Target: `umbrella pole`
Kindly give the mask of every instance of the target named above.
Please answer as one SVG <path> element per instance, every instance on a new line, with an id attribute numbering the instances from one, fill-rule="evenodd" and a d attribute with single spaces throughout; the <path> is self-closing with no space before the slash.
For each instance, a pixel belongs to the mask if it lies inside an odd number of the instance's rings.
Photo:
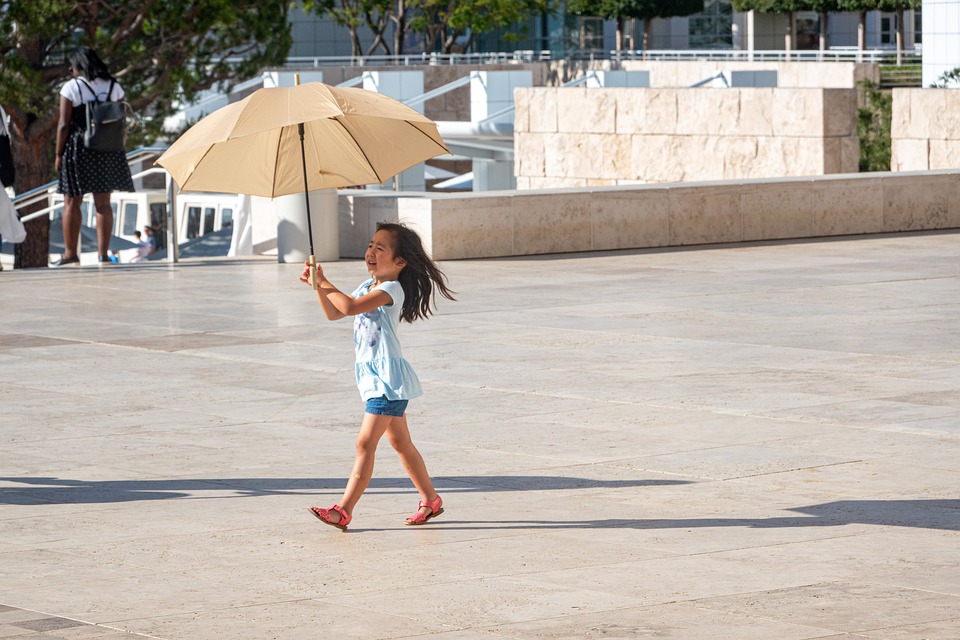
<path id="1" fill-rule="evenodd" d="M 311 215 L 305 154 L 305 131 L 303 123 L 298 123 L 298 132 L 300 141 L 305 201 L 309 244 L 310 253 L 309 257 L 310 271 L 309 281 L 311 286 L 317 291 L 319 284 L 316 278 L 316 262 L 313 239 L 312 228 L 312 217 Z M 300 85 L 299 74 L 295 74 L 295 84 Z"/>
<path id="2" fill-rule="evenodd" d="M 315 276 L 316 270 L 316 261 L 313 241 L 311 213 L 310 206 L 309 194 L 307 186 L 307 177 L 305 153 L 304 140 L 304 126 L 301 122 L 298 126 L 298 131 L 300 139 L 304 185 L 304 193 L 306 210 L 310 255 L 309 254 L 310 272 L 310 284 L 315 290 L 318 289 L 319 284 Z"/>

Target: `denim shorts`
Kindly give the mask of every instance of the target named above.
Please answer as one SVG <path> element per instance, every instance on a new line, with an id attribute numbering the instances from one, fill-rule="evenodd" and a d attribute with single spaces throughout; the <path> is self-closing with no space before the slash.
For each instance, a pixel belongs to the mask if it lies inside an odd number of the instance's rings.
<path id="1" fill-rule="evenodd" d="M 392 401 L 387 399 L 385 395 L 367 400 L 365 411 L 370 414 L 400 417 L 404 415 L 406 408 L 408 404 L 408 400 L 396 400 Z"/>

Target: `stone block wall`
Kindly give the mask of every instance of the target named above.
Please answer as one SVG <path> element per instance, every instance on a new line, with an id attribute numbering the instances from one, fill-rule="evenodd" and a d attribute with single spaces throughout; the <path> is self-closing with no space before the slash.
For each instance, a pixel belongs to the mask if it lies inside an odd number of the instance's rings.
<path id="1" fill-rule="evenodd" d="M 454 194 L 399 194 L 341 190 L 339 198 L 339 232 L 341 257 L 361 258 L 378 221 L 404 221 L 417 229 L 435 258 L 443 260 L 590 251 L 632 249 L 960 228 L 960 171 L 905 173 L 892 172 L 800 178 L 533 191 L 509 191 Z"/>
<path id="2" fill-rule="evenodd" d="M 893 89 L 893 109 L 891 127 L 891 169 L 895 171 L 916 171 L 950 169 L 960 168 L 960 90 L 929 89 Z"/>
<path id="3" fill-rule="evenodd" d="M 531 189 L 820 175 L 858 171 L 859 143 L 856 132 L 856 91 L 851 89 L 767 88 L 714 89 L 710 88 L 625 88 L 591 89 L 574 87 L 518 89 L 515 93 L 515 171 L 518 189 Z"/>

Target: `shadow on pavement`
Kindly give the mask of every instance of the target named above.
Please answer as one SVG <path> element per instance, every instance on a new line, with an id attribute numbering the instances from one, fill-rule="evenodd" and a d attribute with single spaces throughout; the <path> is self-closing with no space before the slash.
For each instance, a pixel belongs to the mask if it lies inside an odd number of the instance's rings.
<path id="1" fill-rule="evenodd" d="M 251 497 L 275 494 L 293 494 L 304 495 L 333 491 L 339 494 L 346 483 L 345 478 L 226 478 L 125 481 L 88 481 L 48 477 L 0 477 L 0 482 L 11 483 L 18 486 L 0 488 L 0 504 L 34 505 L 55 504 L 84 504 L 192 498 L 199 499 Z M 434 477 L 434 483 L 438 490 L 448 492 L 493 492 L 589 489 L 608 489 L 690 484 L 681 480 L 598 480 L 572 477 L 531 475 L 527 476 L 476 476 Z M 401 489 L 408 490 L 413 487 L 408 478 L 372 478 L 368 491 Z"/>

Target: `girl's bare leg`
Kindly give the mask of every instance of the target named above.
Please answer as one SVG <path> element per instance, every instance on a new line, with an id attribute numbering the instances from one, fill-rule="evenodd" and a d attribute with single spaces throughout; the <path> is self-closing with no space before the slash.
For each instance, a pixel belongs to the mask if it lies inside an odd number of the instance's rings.
<path id="1" fill-rule="evenodd" d="M 413 443 L 410 435 L 405 415 L 400 417 L 394 417 L 389 424 L 386 433 L 388 441 L 397 452 L 403 465 L 418 491 L 423 502 L 430 502 L 435 501 L 438 495 L 427 471 L 425 463 L 420 453 Z M 426 515 L 430 513 L 430 507 L 423 507 L 419 510 Z"/>
<path id="2" fill-rule="evenodd" d="M 348 481 L 342 497 L 338 503 L 349 515 L 353 514 L 354 507 L 368 486 L 372 477 L 377 446 L 382 436 L 388 429 L 394 417 L 365 413 L 356 443 L 356 455 L 352 473 Z M 340 517 L 337 512 L 331 511 L 329 515 L 332 522 L 340 522 Z"/>

